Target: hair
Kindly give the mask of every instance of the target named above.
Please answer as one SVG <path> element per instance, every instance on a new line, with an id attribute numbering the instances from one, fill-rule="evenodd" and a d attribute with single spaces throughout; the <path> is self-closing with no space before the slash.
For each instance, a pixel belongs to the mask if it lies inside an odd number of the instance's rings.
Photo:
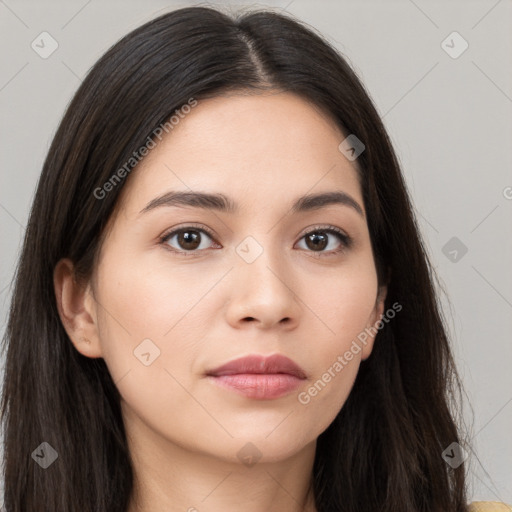
<path id="1" fill-rule="evenodd" d="M 6 358 L 1 411 L 4 439 L 5 508 L 9 512 L 126 512 L 134 486 L 134 475 L 120 407 L 120 396 L 103 359 L 83 357 L 73 346 L 59 317 L 52 276 L 58 260 L 67 257 L 74 263 L 77 281 L 91 278 L 106 227 L 119 202 L 118 197 L 129 176 L 115 183 L 100 201 L 97 191 L 128 161 L 134 169 L 133 153 L 155 138 L 155 131 L 185 104 L 229 93 L 294 92 L 333 119 L 344 135 L 355 134 L 366 148 L 357 158 L 357 171 L 362 191 L 379 283 L 389 285 L 385 305 L 399 303 L 403 310 L 378 333 L 371 356 L 362 362 L 350 395 L 331 425 L 318 437 L 312 479 L 318 512 L 459 512 L 467 511 L 465 465 L 453 469 L 442 458 L 443 449 L 459 441 L 460 381 L 455 365 L 435 284 L 436 276 L 422 241 L 397 156 L 370 96 L 343 56 L 315 30 L 289 16 L 266 10 L 229 14 L 208 7 L 189 7 L 166 13 L 133 30 L 110 48 L 92 67 L 70 103 L 54 137 L 38 183 L 15 276 L 12 301 L 3 342 Z M 58 459 L 44 471 L 30 455 L 44 441 L 58 452 Z"/>

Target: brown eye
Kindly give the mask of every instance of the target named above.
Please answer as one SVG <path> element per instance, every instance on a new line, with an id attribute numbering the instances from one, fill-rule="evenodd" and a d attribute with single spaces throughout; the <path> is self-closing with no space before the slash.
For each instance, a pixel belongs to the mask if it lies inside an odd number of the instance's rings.
<path id="1" fill-rule="evenodd" d="M 315 250 L 324 250 L 328 243 L 328 234 L 318 231 L 317 232 L 311 233 L 305 236 L 306 244 L 310 249 Z"/>
<path id="2" fill-rule="evenodd" d="M 186 231 L 180 231 L 177 235 L 177 241 L 180 247 L 187 250 L 193 250 L 198 248 L 200 244 L 201 240 L 201 236 L 199 232 L 195 230 L 188 230 Z"/>
<path id="3" fill-rule="evenodd" d="M 306 249 L 319 255 L 324 255 L 326 256 L 338 253 L 350 247 L 351 245 L 351 238 L 339 229 L 334 227 L 325 228 L 317 227 L 302 237 L 305 241 Z M 338 239 L 338 247 L 333 240 Z"/>
<path id="4" fill-rule="evenodd" d="M 195 253 L 208 248 L 211 244 L 212 238 L 205 230 L 192 227 L 186 227 L 177 229 L 169 233 L 162 238 L 161 242 L 170 246 L 172 250 L 178 253 Z M 210 243 L 207 242 L 209 238 Z"/>

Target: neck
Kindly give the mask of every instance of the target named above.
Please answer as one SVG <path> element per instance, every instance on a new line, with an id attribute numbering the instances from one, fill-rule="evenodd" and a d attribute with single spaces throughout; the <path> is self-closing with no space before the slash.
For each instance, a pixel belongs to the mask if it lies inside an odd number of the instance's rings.
<path id="1" fill-rule="evenodd" d="M 203 512 L 221 510 L 225 512 L 275 512 L 285 510 L 289 512 L 316 512 L 312 487 L 312 473 L 316 443 L 312 443 L 288 458 L 274 462 L 258 462 L 250 467 L 237 460 L 222 459 L 203 452 L 194 451 L 165 439 L 140 421 L 133 419 L 125 424 L 134 472 L 134 487 L 129 507 L 127 512 Z"/>

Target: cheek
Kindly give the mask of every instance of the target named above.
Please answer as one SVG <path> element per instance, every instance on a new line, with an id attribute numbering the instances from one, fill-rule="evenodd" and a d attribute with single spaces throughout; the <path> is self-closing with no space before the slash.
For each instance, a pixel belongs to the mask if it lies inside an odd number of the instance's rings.
<path id="1" fill-rule="evenodd" d="M 135 412 L 136 416 L 163 435 L 175 430 L 186 429 L 188 424 L 175 414 L 176 410 L 188 410 L 191 406 L 190 394 L 186 391 L 190 386 L 193 364 L 201 341 L 209 328 L 198 318 L 201 313 L 200 301 L 212 285 L 206 281 L 195 282 L 194 272 L 181 273 L 162 266 L 148 265 L 135 258 L 117 256 L 112 252 L 112 260 L 104 260 L 98 272 L 98 281 L 101 285 L 101 295 L 98 299 L 99 307 L 99 332 L 103 356 L 113 380 L 124 401 L 124 406 Z"/>
<path id="2" fill-rule="evenodd" d="M 307 349 L 306 360 L 310 361 L 310 372 L 311 378 L 309 384 L 298 397 L 299 403 L 308 407 L 311 412 L 316 411 L 314 415 L 331 421 L 339 411 L 348 396 L 357 375 L 363 351 L 365 331 L 372 323 L 377 291 L 377 280 L 375 271 L 372 265 L 358 264 L 339 272 L 338 278 L 317 281 L 323 285 L 316 288 L 315 293 L 307 293 L 308 303 L 315 317 L 315 334 Z"/>
<path id="3" fill-rule="evenodd" d="M 132 335 L 133 341 L 140 336 L 159 339 L 171 336 L 173 332 L 179 330 L 185 323 L 189 327 L 197 324 L 189 321 L 194 315 L 194 309 L 212 286 L 211 280 L 205 280 L 204 275 L 193 271 L 191 266 L 187 265 L 180 267 L 167 262 L 164 258 L 153 258 L 143 255 L 119 255 L 112 251 L 108 259 L 104 260 L 99 270 L 98 279 L 101 284 L 101 299 L 104 303 L 105 314 L 102 318 L 108 326 L 117 323 Z"/>
<path id="4" fill-rule="evenodd" d="M 161 265 L 147 264 L 139 258 L 124 256 L 112 250 L 108 259 L 104 259 L 98 270 L 98 282 L 101 283 L 98 299 L 98 327 L 103 356 L 114 378 L 124 375 L 129 370 L 136 373 L 146 368 L 145 363 L 152 361 L 150 368 L 167 368 L 173 372 L 176 368 L 185 376 L 189 372 L 195 344 L 204 337 L 204 322 L 199 321 L 198 316 L 202 311 L 199 303 L 211 285 L 190 272 L 185 273 Z M 153 378 L 156 372 L 141 371 L 140 377 L 144 379 Z"/>
<path id="5" fill-rule="evenodd" d="M 372 321 L 372 314 L 375 308 L 377 295 L 377 279 L 372 260 L 370 258 L 366 265 L 360 261 L 355 264 L 345 266 L 336 273 L 331 272 L 323 278 L 320 276 L 315 280 L 316 286 L 308 289 L 303 294 L 312 314 L 317 320 L 311 320 L 311 324 L 316 326 L 318 334 L 314 349 L 320 352 L 314 359 L 324 359 L 321 354 L 331 357 L 333 353 L 341 350 L 363 331 Z"/>

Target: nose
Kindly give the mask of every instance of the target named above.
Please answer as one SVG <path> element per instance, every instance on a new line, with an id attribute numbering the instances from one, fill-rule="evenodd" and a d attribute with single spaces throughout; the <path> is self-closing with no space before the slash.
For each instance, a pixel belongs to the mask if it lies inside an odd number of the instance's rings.
<path id="1" fill-rule="evenodd" d="M 272 257 L 264 251 L 254 262 L 248 263 L 241 258 L 236 261 L 231 277 L 235 284 L 229 288 L 229 296 L 226 313 L 228 323 L 238 329 L 254 323 L 259 329 L 266 330 L 279 326 L 280 329 L 290 330 L 296 327 L 301 314 L 301 303 L 293 287 L 298 285 L 293 282 L 290 269 L 285 269 L 286 264 L 277 257 Z"/>

